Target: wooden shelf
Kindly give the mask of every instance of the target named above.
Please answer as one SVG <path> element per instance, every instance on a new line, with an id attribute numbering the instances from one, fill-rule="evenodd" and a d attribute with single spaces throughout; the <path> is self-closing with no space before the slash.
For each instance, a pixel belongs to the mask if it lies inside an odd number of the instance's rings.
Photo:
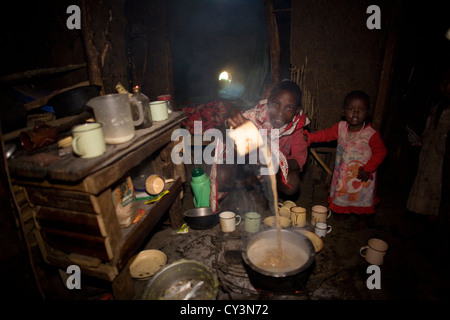
<path id="1" fill-rule="evenodd" d="M 179 196 L 182 186 L 182 182 L 180 177 L 177 177 L 173 183 L 171 183 L 168 189 L 169 193 L 162 197 L 159 201 L 149 205 L 141 204 L 137 206 L 147 211 L 136 225 L 132 224 L 127 228 L 122 228 L 122 233 L 123 237 L 122 239 L 121 250 L 118 256 L 117 264 L 120 269 L 138 248 L 141 243 L 145 240 L 150 232 L 162 218 Z"/>
<path id="2" fill-rule="evenodd" d="M 130 259 L 148 238 L 153 228 L 165 217 L 169 217 L 173 228 L 180 228 L 183 221 L 180 196 L 185 177 L 184 170 L 173 164 L 170 157 L 171 151 L 176 142 L 171 141 L 172 132 L 179 127 L 186 117 L 185 112 L 173 112 L 166 121 L 156 122 L 152 127 L 137 131 L 134 139 L 130 142 L 114 146 L 108 146 L 105 155 L 91 159 L 81 159 L 71 154 L 45 166 L 40 166 L 32 161 L 34 155 L 23 153 L 8 162 L 13 184 L 22 186 L 26 192 L 30 205 L 36 208 L 37 231 L 44 241 L 42 252 L 45 261 L 59 267 L 65 268 L 70 264 L 78 264 L 84 274 L 112 281 L 126 265 Z M 166 188 L 170 192 L 153 204 L 136 203 L 146 212 L 138 222 L 126 228 L 120 227 L 113 200 L 113 189 L 138 166 L 150 160 L 156 171 L 167 178 L 173 177 L 174 181 L 167 184 Z M 57 151 L 50 148 L 41 151 L 44 157 Z"/>
<path id="3" fill-rule="evenodd" d="M 45 184 L 50 185 L 59 184 L 60 187 L 97 194 L 110 185 L 112 180 L 120 179 L 116 173 L 126 171 L 139 164 L 143 159 L 157 150 L 171 140 L 172 129 L 180 125 L 186 117 L 185 112 L 172 112 L 167 120 L 156 122 L 149 128 L 136 130 L 136 136 L 130 141 L 122 144 L 106 146 L 106 152 L 101 156 L 89 159 L 83 159 L 71 154 L 59 157 L 56 144 L 39 152 L 28 153 L 23 150 L 18 151 L 13 158 L 8 161 L 8 166 L 11 176 L 17 181 L 25 180 L 29 182 L 34 181 L 39 185 Z M 114 163 L 114 170 L 110 169 Z"/>

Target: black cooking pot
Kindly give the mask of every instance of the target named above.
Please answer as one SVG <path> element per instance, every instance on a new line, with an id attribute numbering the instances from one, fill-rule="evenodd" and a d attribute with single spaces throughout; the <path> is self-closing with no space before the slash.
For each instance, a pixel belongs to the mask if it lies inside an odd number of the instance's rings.
<path id="1" fill-rule="evenodd" d="M 99 96 L 100 94 L 101 87 L 97 85 L 88 85 L 74 88 L 64 92 L 58 94 L 48 100 L 48 105 L 52 106 L 55 112 L 55 116 L 57 119 L 82 113 L 84 111 L 90 109 L 84 104 L 92 98 Z"/>
<path id="2" fill-rule="evenodd" d="M 271 271 L 254 264 L 249 258 L 248 251 L 264 249 L 264 247 L 253 245 L 259 241 L 265 241 L 266 239 L 272 243 L 277 243 L 277 230 L 274 228 L 256 234 L 244 241 L 241 253 L 244 261 L 244 265 L 251 283 L 261 294 L 293 294 L 301 292 L 304 288 L 315 266 L 315 251 L 312 242 L 304 235 L 298 232 L 284 229 L 280 230 L 281 234 L 281 243 L 283 248 L 285 243 L 289 243 L 295 245 L 296 249 L 302 250 L 306 261 L 300 266 L 292 270 L 286 271 Z"/>
<path id="3" fill-rule="evenodd" d="M 207 229 L 211 228 L 215 226 L 219 223 L 219 215 L 213 213 L 210 207 L 201 207 L 195 208 L 184 212 L 184 219 L 190 228 L 197 229 Z"/>

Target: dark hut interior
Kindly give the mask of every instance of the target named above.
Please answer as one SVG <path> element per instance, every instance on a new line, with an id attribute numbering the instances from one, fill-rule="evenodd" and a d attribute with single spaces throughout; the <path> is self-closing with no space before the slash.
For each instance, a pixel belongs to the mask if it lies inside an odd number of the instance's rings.
<path id="1" fill-rule="evenodd" d="M 353 215 L 343 218 L 331 217 L 332 232 L 323 239 L 324 249 L 316 253 L 315 268 L 304 291 L 288 294 L 263 295 L 254 288 L 235 290 L 219 276 L 217 300 L 242 299 L 331 300 L 444 300 L 449 298 L 448 289 L 449 237 L 448 170 L 443 180 L 441 209 L 437 219 L 407 211 L 406 203 L 418 169 L 420 150 L 408 141 L 408 128 L 421 135 L 434 100 L 439 96 L 439 76 L 450 64 L 450 18 L 444 2 L 411 3 L 407 1 L 377 1 L 215 0 L 81 1 L 53 0 L 42 3 L 35 1 L 13 2 L 1 14 L 2 46 L 0 74 L 1 162 L 1 282 L 12 298 L 47 300 L 141 299 L 148 290 L 147 282 L 132 279 L 128 271 L 133 256 L 145 249 L 158 249 L 167 253 L 167 265 L 180 259 L 202 259 L 195 242 L 206 250 L 212 239 L 224 241 L 219 224 L 208 230 L 189 230 L 187 234 L 177 233 L 183 222 L 183 212 L 192 208 L 191 170 L 197 165 L 209 173 L 210 167 L 204 163 L 174 164 L 169 156 L 176 142 L 170 139 L 171 130 L 182 127 L 193 133 L 193 121 L 203 121 L 202 131 L 222 125 L 231 109 L 243 111 L 254 107 L 274 83 L 287 79 L 296 82 L 302 90 L 302 108 L 310 120 L 308 130 L 312 132 L 330 127 L 341 119 L 344 96 L 352 90 L 364 90 L 370 97 L 372 127 L 379 131 L 387 150 L 387 156 L 378 169 L 377 193 L 381 199 L 373 219 Z M 100 161 L 76 159 L 77 169 L 63 155 L 58 158 L 56 144 L 26 153 L 19 140 L 20 134 L 43 122 L 56 128 L 60 138 L 70 136 L 71 128 L 88 120 L 93 113 L 73 113 L 59 118 L 51 98 L 70 89 L 85 86 L 99 86 L 98 95 L 116 94 L 119 82 L 129 92 L 137 84 L 150 101 L 157 101 L 161 95 L 171 95 L 173 111 L 166 122 L 154 122 L 150 135 L 136 134 L 130 145 L 107 150 Z M 121 229 L 110 200 L 112 191 L 126 174 L 150 161 L 154 172 L 175 179 L 168 194 L 154 206 L 158 219 L 145 218 L 129 232 Z M 330 142 L 311 147 L 301 175 L 301 191 L 293 201 L 309 211 L 314 204 L 326 205 L 337 144 Z M 358 251 L 371 238 L 383 238 L 390 246 L 381 270 L 381 289 L 367 289 L 367 266 Z M 69 264 L 81 265 L 82 289 L 69 289 L 65 282 Z M 218 263 L 210 263 L 215 252 L 212 248 L 204 262 L 215 274 Z M 448 143 L 443 166 L 449 169 Z M 227 71 L 231 79 L 218 79 L 222 71 Z M 243 222 L 235 232 L 245 237 Z M 367 10 L 374 5 L 380 12 Z M 205 147 L 194 143 L 192 149 Z M 64 157 L 64 166 L 57 163 Z"/>

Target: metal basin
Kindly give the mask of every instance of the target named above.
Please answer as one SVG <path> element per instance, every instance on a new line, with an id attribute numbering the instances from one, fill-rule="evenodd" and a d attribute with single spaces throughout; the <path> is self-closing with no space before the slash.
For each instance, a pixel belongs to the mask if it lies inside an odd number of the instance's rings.
<path id="1" fill-rule="evenodd" d="M 194 229 L 207 229 L 211 228 L 215 226 L 219 223 L 219 215 L 213 213 L 210 207 L 202 207 L 196 208 L 184 212 L 184 219 L 188 225 L 190 227 Z"/>
<path id="2" fill-rule="evenodd" d="M 216 299 L 218 291 L 218 280 L 216 274 L 211 272 L 209 268 L 201 262 L 194 260 L 181 259 L 165 267 L 155 274 L 146 286 L 142 299 L 145 300 L 212 300 Z"/>
<path id="3" fill-rule="evenodd" d="M 53 106 L 55 113 L 56 118 L 59 119 L 65 117 L 74 115 L 79 114 L 85 110 L 88 110 L 86 104 L 91 98 L 99 96 L 100 94 L 101 87 L 96 85 L 88 85 L 74 88 L 64 92 L 58 94 L 48 100 L 49 105 Z"/>

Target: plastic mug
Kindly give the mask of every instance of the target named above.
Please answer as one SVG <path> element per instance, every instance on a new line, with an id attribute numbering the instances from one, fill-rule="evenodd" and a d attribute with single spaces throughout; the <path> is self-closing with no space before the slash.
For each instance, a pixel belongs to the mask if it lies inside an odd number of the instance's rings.
<path id="1" fill-rule="evenodd" d="M 311 222 L 312 226 L 316 224 L 316 222 L 321 222 L 326 223 L 327 219 L 331 216 L 331 209 L 330 211 L 327 207 L 320 205 L 316 205 L 312 207 Z"/>
<path id="2" fill-rule="evenodd" d="M 84 124 L 78 125 L 72 128 L 72 146 L 74 153 L 83 158 L 93 158 L 101 155 L 106 152 L 106 148 L 102 126 L 100 123 L 86 123 Z"/>
<path id="3" fill-rule="evenodd" d="M 333 230 L 331 226 L 326 224 L 327 223 L 320 222 L 316 222 L 315 227 L 315 234 L 319 236 L 320 237 L 324 237 Z"/>
<path id="4" fill-rule="evenodd" d="M 290 210 L 290 218 L 292 222 L 292 225 L 296 227 L 305 227 L 306 225 L 306 209 L 302 207 L 291 207 Z"/>
<path id="5" fill-rule="evenodd" d="M 384 257 L 388 249 L 388 244 L 382 240 L 377 238 L 373 238 L 368 241 L 368 245 L 361 248 L 360 251 L 360 255 L 365 258 L 368 263 L 375 265 L 382 265 L 384 261 Z"/>
<path id="6" fill-rule="evenodd" d="M 222 232 L 231 232 L 235 231 L 236 227 L 240 224 L 241 220 L 241 216 L 237 215 L 233 212 L 229 211 L 225 211 L 219 214 L 220 224 L 220 225 Z"/>
<path id="7" fill-rule="evenodd" d="M 259 213 L 255 212 L 249 212 L 245 214 L 245 221 L 244 225 L 245 227 L 245 231 L 251 233 L 255 233 L 259 231 L 260 229 L 261 220 L 261 216 Z"/>

